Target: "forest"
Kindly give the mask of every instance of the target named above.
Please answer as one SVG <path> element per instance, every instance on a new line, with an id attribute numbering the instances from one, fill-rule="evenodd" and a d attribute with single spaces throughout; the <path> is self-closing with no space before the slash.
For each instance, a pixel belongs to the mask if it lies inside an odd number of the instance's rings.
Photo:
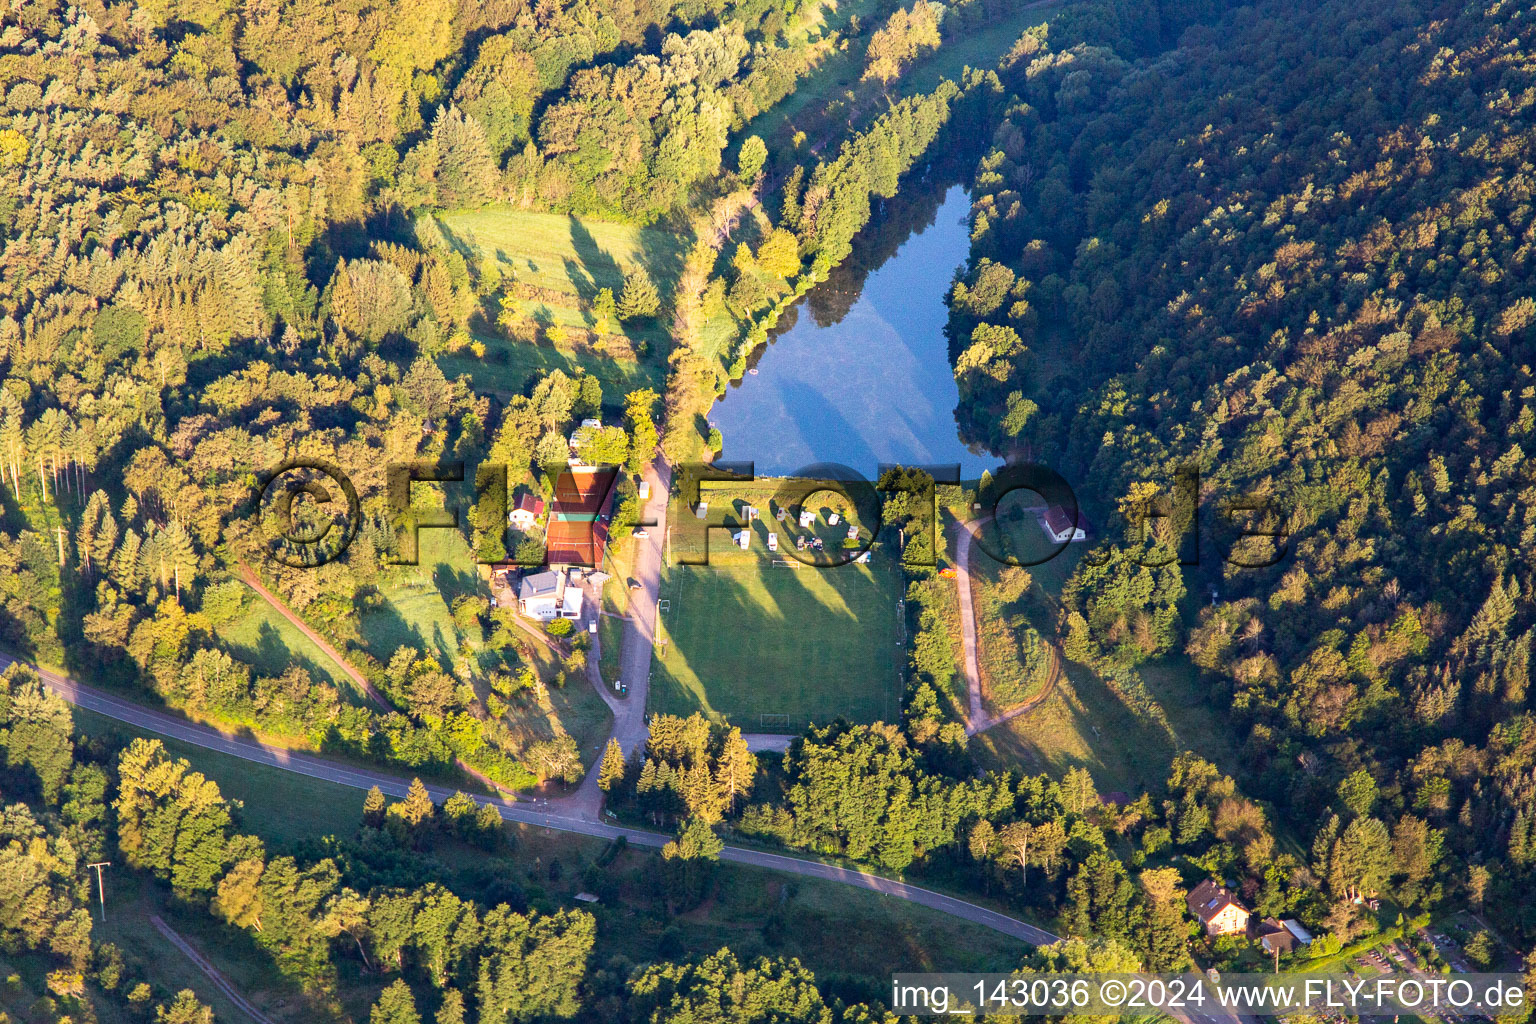
<path id="1" fill-rule="evenodd" d="M 1405 907 L 1473 906 L 1528 947 L 1536 922 L 1521 894 L 1532 882 L 1531 581 L 1520 553 L 1530 542 L 1523 448 L 1532 419 L 1531 158 L 1523 114 L 1532 91 L 1531 26 L 1513 4 L 1390 3 L 1368 7 L 1326 2 L 1304 6 L 1258 3 L 1183 33 L 1176 57 L 1137 63 L 1102 45 L 1054 53 L 1025 46 L 1005 82 L 1012 100 L 977 168 L 970 265 L 950 296 L 950 336 L 965 433 L 994 448 L 1046 459 L 1070 478 L 1106 529 L 1064 588 L 1059 622 L 1068 656 L 1132 687 L 1147 664 L 1182 657 L 1221 706 L 1240 751 L 1239 792 L 1264 803 L 1309 854 L 1264 851 L 1241 872 L 1259 892 L 1281 880 L 1331 903 L 1330 930 L 1347 938 L 1375 927 L 1352 895 L 1392 889 Z M 1174 809 L 1172 841 L 1223 819 Z M 1190 467 L 1202 476 L 1197 501 L 1177 494 L 1175 475 Z"/>

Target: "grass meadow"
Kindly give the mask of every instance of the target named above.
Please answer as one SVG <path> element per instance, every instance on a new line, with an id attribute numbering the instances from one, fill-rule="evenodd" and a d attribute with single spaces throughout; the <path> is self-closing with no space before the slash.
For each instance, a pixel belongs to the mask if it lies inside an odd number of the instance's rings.
<path id="1" fill-rule="evenodd" d="M 696 711 L 751 732 L 799 731 L 809 722 L 825 724 L 840 716 L 855 722 L 894 721 L 899 714 L 904 655 L 899 614 L 900 576 L 894 566 L 877 558 L 868 564 L 824 569 L 775 567 L 770 560 L 726 567 L 680 565 L 667 567 L 660 598 L 669 603 L 661 614 L 662 632 L 651 679 L 650 706 L 653 711 L 685 715 Z"/>
<path id="2" fill-rule="evenodd" d="M 276 677 L 294 664 L 306 669 L 313 680 L 334 685 L 345 700 L 358 705 L 367 704 L 367 698 L 345 672 L 326 654 L 279 612 L 253 592 L 246 609 L 239 617 L 220 629 L 220 639 L 231 654 L 252 665 L 260 675 Z"/>
<path id="3" fill-rule="evenodd" d="M 440 215 L 436 221 L 450 242 L 466 253 L 494 259 L 508 284 L 514 281 L 537 290 L 540 300 L 527 303 L 526 312 L 536 323 L 583 329 L 593 327 L 592 303 L 603 287 L 620 296 L 625 274 L 639 267 L 649 274 L 664 302 L 661 316 L 611 325 L 631 342 L 638 357 L 631 358 L 564 344 L 510 340 L 489 326 L 474 335 L 485 354 L 477 356 L 467 349 L 442 355 L 438 364 L 451 377 L 468 373 L 478 388 L 503 394 L 523 393 L 533 379 L 558 369 L 572 376 L 582 371 L 599 378 L 610 401 L 641 387 L 664 391 L 669 337 L 665 316 L 692 239 L 691 235 L 654 227 L 641 227 L 567 215 L 544 213 L 497 206 L 480 210 Z M 708 356 L 727 359 L 742 326 L 723 302 L 707 302 L 700 328 L 700 350 Z"/>

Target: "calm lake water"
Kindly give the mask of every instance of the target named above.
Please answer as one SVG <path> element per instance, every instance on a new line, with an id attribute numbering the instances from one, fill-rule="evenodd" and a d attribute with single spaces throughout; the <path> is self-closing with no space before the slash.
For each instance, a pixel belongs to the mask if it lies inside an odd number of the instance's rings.
<path id="1" fill-rule="evenodd" d="M 725 461 L 754 461 L 757 475 L 785 475 L 816 462 L 841 462 L 873 480 L 879 463 L 960 464 L 967 479 L 996 466 L 996 458 L 971 453 L 959 440 L 954 413 L 958 397 L 943 329 L 948 313 L 943 301 L 954 273 L 967 257 L 969 199 L 961 187 L 903 206 L 890 206 L 859 236 L 849 262 L 785 313 L 778 336 L 754 355 L 749 372 L 713 407 L 709 421 L 723 432 Z"/>

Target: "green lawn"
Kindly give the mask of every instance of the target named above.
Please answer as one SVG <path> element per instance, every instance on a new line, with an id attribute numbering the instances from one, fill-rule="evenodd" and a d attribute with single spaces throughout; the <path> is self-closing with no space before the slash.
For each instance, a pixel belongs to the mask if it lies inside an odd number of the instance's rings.
<path id="1" fill-rule="evenodd" d="M 1030 713 L 995 727 L 972 739 L 970 749 L 983 767 L 1004 770 L 1046 771 L 1059 779 L 1070 767 L 1088 768 L 1101 792 L 1115 790 L 1133 793 L 1163 784 L 1175 751 L 1167 737 L 1134 713 L 1106 684 L 1082 666 L 1068 663 L 1051 696 Z"/>
<path id="2" fill-rule="evenodd" d="M 615 401 L 629 391 L 648 386 L 661 392 L 665 385 L 665 366 L 660 360 L 649 358 L 637 361 L 611 359 L 594 353 L 565 351 L 541 344 L 481 336 L 477 339 L 486 345 L 486 356 L 478 357 L 467 349 L 457 353 L 446 353 L 438 358 L 438 364 L 449 379 L 468 374 L 478 389 L 509 395 L 525 393 L 533 380 L 557 369 L 571 376 L 584 372 L 591 374 L 601 383 L 608 400 Z"/>
<path id="3" fill-rule="evenodd" d="M 455 664 L 462 643 L 478 648 L 485 641 L 481 630 L 474 630 L 475 635 L 465 637 L 454 623 L 449 604 L 461 594 L 479 595 L 480 587 L 474 560 L 462 535 L 456 530 L 428 529 L 419 532 L 418 564 L 389 568 L 380 589 L 385 601 L 380 607 L 367 609 L 361 615 L 361 632 L 368 652 L 386 664 L 401 645 L 411 644 L 438 658 L 447 667 Z"/>
<path id="4" fill-rule="evenodd" d="M 767 562 L 729 567 L 671 566 L 665 572 L 660 597 L 671 604 L 661 615 L 662 637 L 651 679 L 650 708 L 658 713 L 687 714 L 698 711 L 750 731 L 799 731 L 808 722 L 824 724 L 842 715 L 853 722 L 893 721 L 899 713 L 903 655 L 898 606 L 900 572 L 878 556 L 869 564 L 826 569 L 773 567 Z"/>
<path id="5" fill-rule="evenodd" d="M 260 675 L 277 676 L 294 664 L 305 668 L 316 682 L 325 682 L 337 688 L 344 700 L 361 705 L 369 702 L 348 675 L 327 655 L 272 606 L 253 592 L 246 611 L 218 631 L 220 639 L 233 655 L 253 665 Z"/>
<path id="6" fill-rule="evenodd" d="M 469 254 L 494 258 L 508 286 L 517 283 L 537 289 L 542 298 L 528 303 L 524 311 L 537 322 L 586 329 L 593 327 L 592 302 L 603 287 L 620 296 L 625 273 L 641 267 L 650 275 L 664 301 L 674 291 L 691 238 L 671 231 L 500 206 L 440 216 L 436 220 L 449 242 Z M 646 319 L 613 325 L 636 345 L 647 344 L 650 353 L 634 359 L 545 343 L 510 341 L 491 332 L 476 333 L 475 340 L 486 347 L 483 357 L 466 350 L 441 356 L 438 363 L 447 375 L 469 374 L 479 388 L 508 394 L 524 392 L 531 379 L 559 368 L 570 375 L 582 370 L 598 377 L 611 399 L 639 387 L 663 388 L 669 334 L 661 320 Z"/>
<path id="7" fill-rule="evenodd" d="M 504 274 L 538 287 L 567 293 L 588 303 L 602 287 L 612 288 L 617 297 L 626 271 L 643 266 L 663 295 L 674 288 L 691 239 L 657 228 L 644 228 L 562 214 L 544 213 L 497 206 L 476 211 L 441 215 L 436 219 L 451 242 L 476 249 L 499 260 Z"/>

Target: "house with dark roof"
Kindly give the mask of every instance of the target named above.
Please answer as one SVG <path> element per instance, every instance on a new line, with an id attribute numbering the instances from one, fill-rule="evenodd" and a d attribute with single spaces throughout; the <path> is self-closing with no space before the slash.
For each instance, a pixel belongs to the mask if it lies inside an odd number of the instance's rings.
<path id="1" fill-rule="evenodd" d="M 1246 933 L 1251 914 L 1234 893 L 1218 882 L 1207 879 L 1188 893 L 1187 902 L 1190 911 L 1201 923 L 1208 936 Z"/>
<path id="2" fill-rule="evenodd" d="M 522 531 L 526 531 L 535 526 L 539 518 L 544 512 L 545 503 L 542 499 L 530 492 L 525 492 L 518 499 L 514 507 L 509 514 L 509 521 L 512 526 Z"/>
<path id="3" fill-rule="evenodd" d="M 1053 543 L 1063 543 L 1085 541 L 1087 536 L 1086 523 L 1079 508 L 1075 519 L 1064 507 L 1052 505 L 1039 515 L 1039 524 Z"/>
<path id="4" fill-rule="evenodd" d="M 1299 945 L 1297 938 L 1284 924 L 1277 919 L 1271 917 L 1263 920 L 1258 929 L 1259 944 L 1266 954 L 1273 956 L 1290 953 Z"/>

